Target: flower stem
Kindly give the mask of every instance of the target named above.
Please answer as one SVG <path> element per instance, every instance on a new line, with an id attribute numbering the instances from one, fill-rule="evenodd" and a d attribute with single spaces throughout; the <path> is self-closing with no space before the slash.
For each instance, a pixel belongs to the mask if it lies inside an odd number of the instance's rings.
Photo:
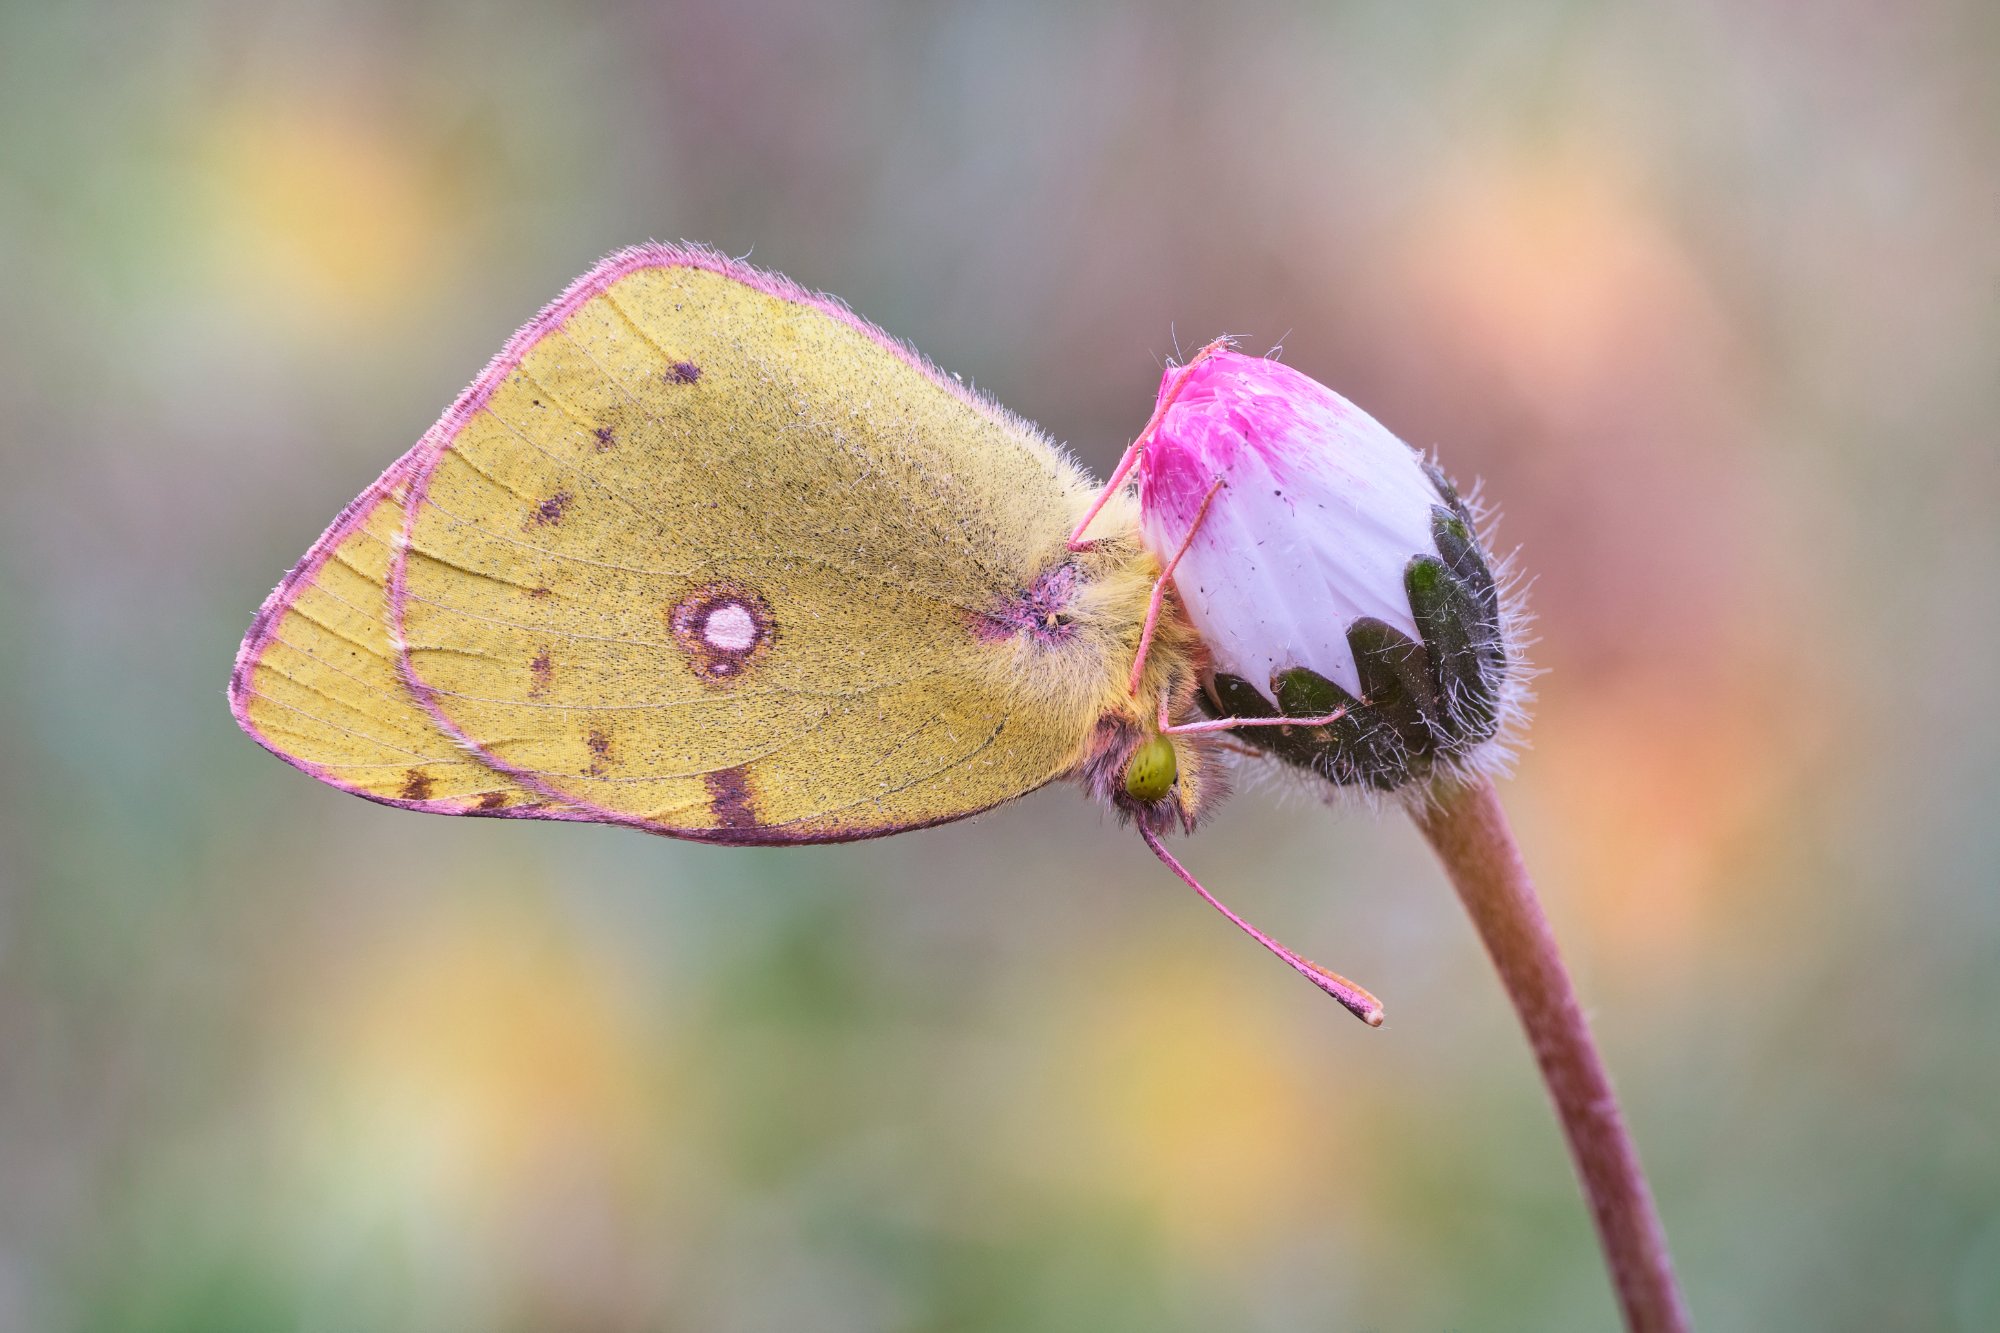
<path id="1" fill-rule="evenodd" d="M 1413 817 L 1441 860 L 1493 960 L 1526 1031 L 1559 1116 L 1584 1193 L 1588 1201 L 1628 1330 L 1634 1333 L 1685 1333 L 1689 1325 L 1657 1211 L 1603 1064 L 1503 810 L 1489 781 L 1435 792 L 1429 805 L 1411 807 Z"/>

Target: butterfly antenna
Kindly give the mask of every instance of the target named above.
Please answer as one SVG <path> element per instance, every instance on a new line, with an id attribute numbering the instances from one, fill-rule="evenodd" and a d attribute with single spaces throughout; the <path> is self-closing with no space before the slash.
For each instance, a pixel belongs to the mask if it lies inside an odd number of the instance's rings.
<path id="1" fill-rule="evenodd" d="M 1128 683 L 1128 693 L 1135 698 L 1138 694 L 1146 663 L 1156 632 L 1166 592 L 1172 584 L 1174 571 L 1190 546 L 1219 490 L 1225 485 L 1224 479 L 1218 477 L 1213 481 L 1200 506 L 1187 534 L 1156 579 Z M 1163 692 L 1161 698 L 1162 710 L 1166 708 L 1167 695 Z"/>
<path id="2" fill-rule="evenodd" d="M 1303 958 L 1260 931 L 1221 902 L 1197 881 L 1166 848 L 1155 833 L 1140 823 L 1140 834 L 1154 853 L 1173 873 L 1233 923 L 1337 1001 L 1357 1018 L 1372 1027 L 1379 1027 L 1385 1018 L 1380 1001 L 1364 988 Z"/>
<path id="3" fill-rule="evenodd" d="M 1089 546 L 1083 535 L 1110 498 L 1117 493 L 1153 434 L 1191 376 L 1196 367 L 1213 355 L 1231 347 L 1231 338 L 1225 336 L 1213 340 L 1202 348 L 1179 372 L 1168 392 L 1157 404 L 1145 427 L 1127 448 L 1104 486 L 1073 530 L 1067 545 L 1070 551 L 1079 551 Z"/>

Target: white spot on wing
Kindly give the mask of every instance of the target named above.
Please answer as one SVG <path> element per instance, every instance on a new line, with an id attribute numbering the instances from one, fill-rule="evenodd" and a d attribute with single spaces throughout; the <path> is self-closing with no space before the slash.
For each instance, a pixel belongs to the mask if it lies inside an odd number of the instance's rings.
<path id="1" fill-rule="evenodd" d="M 755 644 L 757 637 L 757 624 L 750 610 L 740 602 L 730 601 L 718 605 L 709 612 L 703 623 L 702 634 L 707 643 L 717 650 L 734 653 L 746 650 Z"/>

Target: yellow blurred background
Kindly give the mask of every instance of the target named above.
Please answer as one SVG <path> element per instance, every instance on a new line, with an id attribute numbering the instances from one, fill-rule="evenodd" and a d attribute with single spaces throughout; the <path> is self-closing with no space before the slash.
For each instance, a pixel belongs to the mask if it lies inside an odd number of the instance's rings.
<path id="1" fill-rule="evenodd" d="M 1706 1330 L 2000 1329 L 2000 447 L 2000 24 L 1983 4 L 940 5 L 830 0 L 715 5 L 85 4 L 0 7 L 0 1206 L 0 1330 L 985 1330 L 1604 1329 L 1614 1315 L 1591 1235 L 1524 1044 L 1452 896 L 1404 820 L 1336 812 L 1256 782 L 1184 849 L 1191 866 L 1256 922 L 1381 993 L 1390 1025 L 1368 1032 L 1215 918 L 1072 790 L 1049 791 L 969 824 L 845 848 L 736 852 L 594 828 L 429 819 L 364 805 L 284 768 L 235 731 L 222 696 L 231 655 L 258 602 L 343 503 L 420 434 L 514 327 L 605 251 L 646 238 L 702 240 L 830 292 L 1044 425 L 1101 473 L 1145 417 L 1165 358 L 1228 331 L 1334 385 L 1494 500 L 1534 582 L 1541 704 L 1510 804 L 1640 1136 L 1698 1321 Z"/>

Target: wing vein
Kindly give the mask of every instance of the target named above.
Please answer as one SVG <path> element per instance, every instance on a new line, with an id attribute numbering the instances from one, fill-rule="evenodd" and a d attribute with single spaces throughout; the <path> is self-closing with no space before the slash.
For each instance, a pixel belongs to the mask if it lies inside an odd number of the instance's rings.
<path id="1" fill-rule="evenodd" d="M 425 756 L 415 751 L 329 720 L 293 703 L 282 700 L 253 687 L 247 693 L 278 708 L 284 709 L 317 724 L 386 750 L 406 755 L 419 762 L 466 762 L 462 753 L 445 756 Z"/>

